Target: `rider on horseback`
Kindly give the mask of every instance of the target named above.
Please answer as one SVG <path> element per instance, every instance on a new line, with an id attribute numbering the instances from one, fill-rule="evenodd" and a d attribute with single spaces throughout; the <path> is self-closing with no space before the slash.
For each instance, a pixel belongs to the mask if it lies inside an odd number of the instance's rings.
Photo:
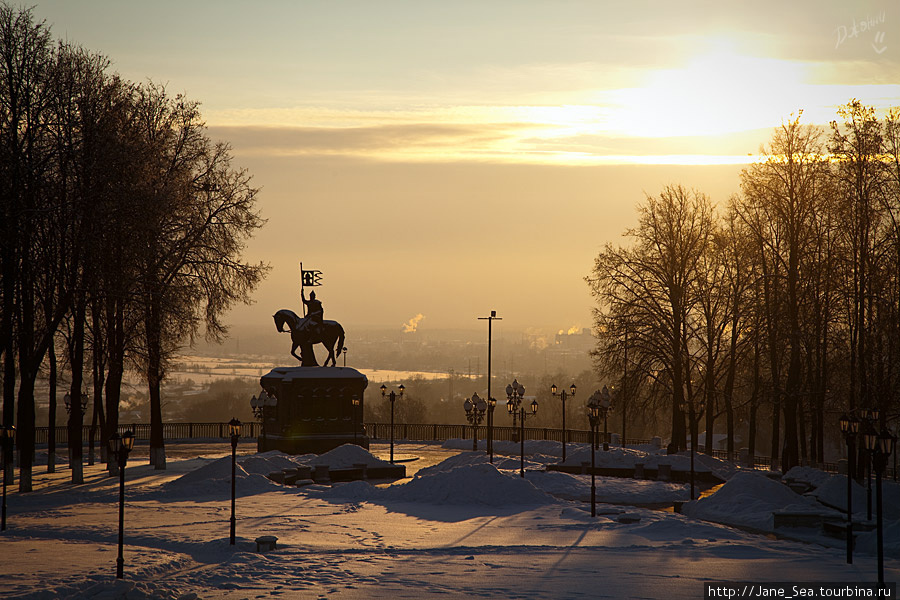
<path id="1" fill-rule="evenodd" d="M 305 292 L 301 289 L 301 298 L 307 310 L 307 315 L 303 322 L 302 329 L 310 335 L 319 337 L 321 335 L 324 312 L 321 301 L 317 300 L 315 291 L 311 291 L 308 301 L 305 296 Z"/>

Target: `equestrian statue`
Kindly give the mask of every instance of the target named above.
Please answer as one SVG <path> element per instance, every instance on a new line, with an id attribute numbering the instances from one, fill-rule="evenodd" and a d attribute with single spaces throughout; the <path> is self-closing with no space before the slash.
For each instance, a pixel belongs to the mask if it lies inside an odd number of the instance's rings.
<path id="1" fill-rule="evenodd" d="M 336 366 L 336 357 L 340 355 L 344 345 L 345 333 L 343 328 L 337 321 L 323 320 L 323 310 L 321 301 L 317 300 L 313 290 L 308 300 L 301 291 L 302 299 L 308 311 L 307 317 L 301 317 L 289 309 L 283 309 L 276 312 L 273 316 L 278 332 L 285 332 L 283 325 L 287 325 L 290 330 L 292 342 L 291 354 L 301 362 L 301 366 L 318 366 L 313 349 L 313 345 L 319 343 L 323 344 L 329 352 L 323 366 Z M 301 351 L 299 357 L 296 352 L 298 346 Z"/>

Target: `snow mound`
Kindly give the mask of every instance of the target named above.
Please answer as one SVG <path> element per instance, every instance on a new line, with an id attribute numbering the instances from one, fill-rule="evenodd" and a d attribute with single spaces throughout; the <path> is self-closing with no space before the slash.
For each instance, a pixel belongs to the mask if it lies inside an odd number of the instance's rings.
<path id="1" fill-rule="evenodd" d="M 737 473 L 712 495 L 687 503 L 682 508 L 682 513 L 692 517 L 715 522 L 747 527 L 763 531 L 774 531 L 772 511 L 783 510 L 796 512 L 828 514 L 834 512 L 822 506 L 813 499 L 798 495 L 785 485 L 761 474 L 749 471 L 742 471 Z"/>
<path id="2" fill-rule="evenodd" d="M 476 464 L 423 474 L 419 472 L 413 480 L 405 484 L 388 487 L 379 494 L 379 499 L 387 500 L 433 504 L 462 505 L 478 504 L 492 506 L 527 505 L 543 505 L 555 503 L 555 499 L 538 489 L 531 483 L 518 477 L 504 475 L 495 466 L 488 464 Z"/>
<path id="3" fill-rule="evenodd" d="M 883 529 L 884 551 L 884 556 L 888 558 L 900 558 L 900 520 L 894 521 L 890 521 L 885 520 Z M 859 533 L 857 538 L 855 547 L 858 551 L 873 555 L 877 555 L 877 532 L 874 530 L 870 532 Z"/>
<path id="4" fill-rule="evenodd" d="M 847 475 L 832 475 L 819 471 L 824 477 L 818 478 L 819 483 L 816 488 L 804 495 L 815 499 L 823 505 L 846 512 L 847 506 Z M 852 506 L 855 513 L 865 512 L 867 499 L 866 490 L 854 480 L 851 484 L 852 496 Z"/>
<path id="5" fill-rule="evenodd" d="M 649 452 L 641 449 L 628 447 L 611 447 L 607 451 L 601 450 L 594 451 L 594 463 L 597 468 L 608 468 L 633 469 L 636 463 L 642 463 L 646 469 L 657 469 L 661 463 L 671 465 L 672 470 L 685 472 L 690 471 L 691 461 L 689 452 L 670 455 L 654 450 Z M 737 471 L 736 467 L 731 463 L 697 452 L 694 456 L 694 471 L 700 473 L 711 472 L 722 480 L 726 480 L 733 476 Z M 577 444 L 568 454 L 567 459 L 563 464 L 569 466 L 580 466 L 584 463 L 591 463 L 591 455 L 590 444 Z"/>
<path id="6" fill-rule="evenodd" d="M 782 478 L 786 481 L 798 481 L 807 483 L 814 487 L 818 487 L 829 481 L 832 477 L 832 475 L 821 470 L 812 467 L 796 466 L 788 471 Z"/>
<path id="7" fill-rule="evenodd" d="M 350 468 L 357 464 L 365 464 L 370 467 L 380 467 L 391 466 L 390 462 L 379 459 L 373 455 L 367 450 L 355 444 L 348 443 L 320 455 L 304 455 L 303 462 L 310 465 L 328 465 L 330 469 Z"/>
<path id="8" fill-rule="evenodd" d="M 524 454 L 528 455 L 541 454 L 553 457 L 559 457 L 562 453 L 562 446 L 560 442 L 545 440 L 525 440 L 524 447 Z M 518 456 L 522 451 L 521 442 L 494 440 L 493 449 L 495 454 Z M 472 440 L 455 438 L 443 441 L 442 448 L 472 451 Z M 486 440 L 478 440 L 478 451 L 486 451 Z"/>
<path id="9" fill-rule="evenodd" d="M 419 470 L 417 474 L 420 477 L 441 472 L 445 472 L 460 467 L 465 467 L 480 464 L 489 464 L 489 458 L 482 452 L 476 452 L 470 451 L 451 456 L 436 464 Z"/>
<path id="10" fill-rule="evenodd" d="M 231 457 L 227 456 L 213 461 L 160 486 L 153 494 L 181 497 L 229 496 L 231 488 Z M 288 456 L 276 451 L 238 458 L 235 468 L 235 493 L 240 496 L 253 495 L 283 489 L 281 485 L 271 481 L 266 477 L 268 473 L 286 468 L 296 468 L 303 457 Z"/>
<path id="11" fill-rule="evenodd" d="M 330 488 L 324 487 L 320 490 L 313 488 L 307 488 L 307 492 L 322 498 L 331 499 L 331 498 L 354 502 L 360 502 L 378 499 L 378 495 L 382 490 L 373 486 L 366 481 L 358 480 L 334 485 Z"/>

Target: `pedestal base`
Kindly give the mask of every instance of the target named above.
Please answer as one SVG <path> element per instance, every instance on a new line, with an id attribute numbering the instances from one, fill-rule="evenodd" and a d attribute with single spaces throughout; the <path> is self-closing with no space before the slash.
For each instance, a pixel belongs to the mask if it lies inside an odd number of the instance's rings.
<path id="1" fill-rule="evenodd" d="M 344 367 L 300 367 L 275 368 L 260 379 L 262 387 L 279 400 L 275 409 L 267 409 L 263 421 L 263 432 L 258 441 L 259 451 L 278 450 L 289 454 L 322 453 L 348 443 L 355 444 L 368 449 L 369 441 L 363 427 L 364 391 L 368 383 L 366 376 L 352 368 Z"/>

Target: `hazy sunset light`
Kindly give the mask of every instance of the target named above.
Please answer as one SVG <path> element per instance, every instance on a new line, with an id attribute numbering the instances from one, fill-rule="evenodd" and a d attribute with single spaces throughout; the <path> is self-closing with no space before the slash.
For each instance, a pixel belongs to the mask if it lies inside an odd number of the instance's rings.
<path id="1" fill-rule="evenodd" d="M 900 574 L 900 27 L 900 0 L 33 0 L 0 0 L 0 448 L 2 476 L 0 598 L 233 600 L 265 597 L 394 600 L 398 598 L 894 598 Z"/>
<path id="2" fill-rule="evenodd" d="M 721 203 L 737 190 L 741 166 L 756 160 L 775 127 L 802 109 L 804 122 L 825 125 L 836 117 L 835 108 L 854 97 L 879 109 L 900 104 L 900 14 L 893 3 L 874 1 L 861 3 L 819 2 L 712 5 L 706 3 L 614 2 L 367 3 L 271 2 L 258 9 L 240 2 L 142 3 L 40 1 L 35 11 L 61 35 L 110 56 L 116 70 L 134 81 L 155 80 L 200 102 L 211 133 L 232 143 L 236 158 L 253 173 L 267 225 L 250 249 L 275 268 L 256 294 L 259 307 L 235 309 L 238 322 L 264 321 L 275 307 L 297 300 L 296 262 L 315 263 L 328 274 L 323 295 L 330 314 L 365 323 L 398 327 L 416 313 L 429 315 L 422 327 L 477 326 L 473 316 L 494 303 L 513 313 L 499 327 L 560 329 L 590 324 L 589 296 L 582 281 L 596 250 L 634 223 L 633 204 L 673 180 L 699 188 Z M 414 272 L 421 287 L 398 296 L 386 281 L 402 279 Z M 509 270 L 519 271 L 527 294 L 510 291 L 499 279 Z M 551 283 L 556 309 L 542 312 L 534 299 Z M 378 293 L 361 303 L 360 290 L 375 285 Z M 335 228 L 302 226 L 308 217 Z M 553 277 L 521 265 L 539 265 L 552 270 Z M 425 265 L 448 265 L 449 273 Z M 516 223 L 515 235 L 503 224 Z M 178 19 L 166 15 L 177 7 Z"/>

